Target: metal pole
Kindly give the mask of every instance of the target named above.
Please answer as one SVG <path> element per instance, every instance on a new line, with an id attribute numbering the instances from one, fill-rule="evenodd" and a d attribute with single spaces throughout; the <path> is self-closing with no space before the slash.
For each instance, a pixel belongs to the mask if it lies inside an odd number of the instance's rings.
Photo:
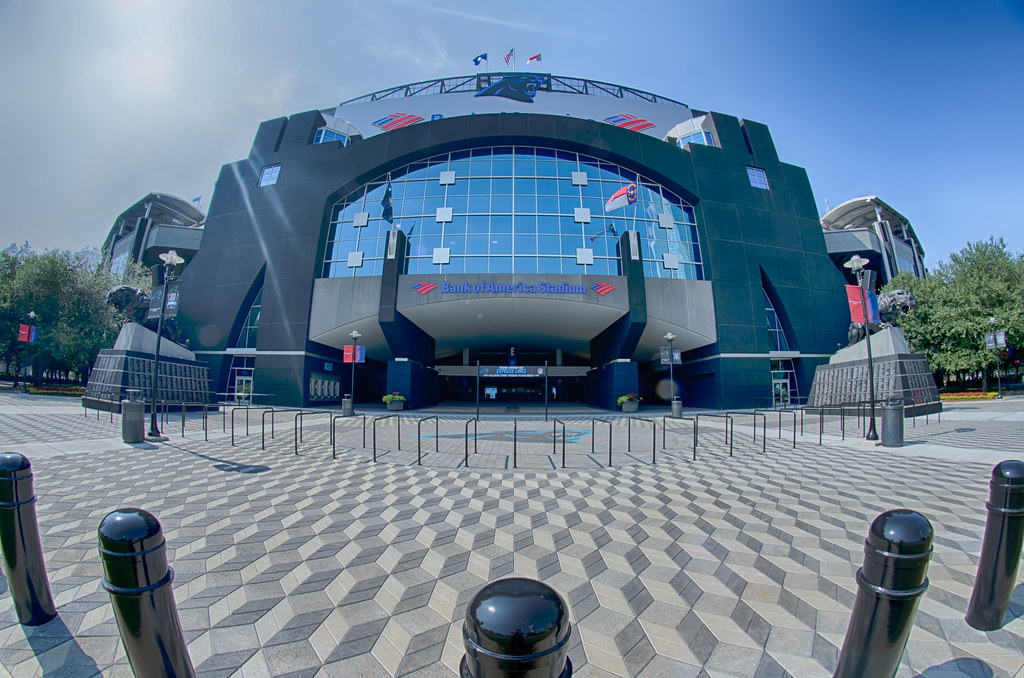
<path id="1" fill-rule="evenodd" d="M 999 369 L 1000 365 L 999 347 L 998 345 L 996 327 L 996 321 L 995 317 L 990 318 L 990 322 L 992 329 L 992 335 L 994 347 L 995 361 L 995 370 L 997 378 L 998 390 L 997 399 L 1002 399 L 1001 386 L 1001 377 Z"/>
<path id="2" fill-rule="evenodd" d="M 463 626 L 464 653 L 458 674 L 463 678 L 497 678 L 503 676 L 515 676 L 523 678 L 571 678 L 573 670 L 568 654 L 571 629 L 569 610 L 561 596 L 547 584 L 527 578 L 508 578 L 494 581 L 484 586 L 470 601 Z"/>
<path id="3" fill-rule="evenodd" d="M 476 362 L 476 418 L 479 419 L 480 413 L 480 362 L 478 359 Z"/>
<path id="4" fill-rule="evenodd" d="M 40 540 L 35 505 L 36 498 L 33 489 L 33 477 L 29 460 L 19 453 L 0 454 L 0 555 L 3 561 L 3 569 L 19 623 L 28 626 L 37 626 L 45 623 L 56 617 L 56 610 L 48 583 Z"/>
<path id="5" fill-rule="evenodd" d="M 194 678 L 195 674 L 184 637 L 171 587 L 173 572 L 167 561 L 166 545 L 160 524 L 152 514 L 137 508 L 123 508 L 108 514 L 98 528 L 99 551 L 103 567 L 102 585 L 109 595 L 122 642 L 134 675 L 141 677 L 173 676 L 181 678 Z"/>
<path id="6" fill-rule="evenodd" d="M 158 323 L 152 373 L 152 381 L 150 411 L 150 428 L 147 436 L 153 438 L 161 439 L 161 434 L 158 427 L 156 406 L 157 392 L 158 371 L 162 333 L 162 323 L 164 318 L 170 265 L 164 264 L 165 271 L 160 310 L 158 318 Z"/>
<path id="7" fill-rule="evenodd" d="M 674 397 L 675 386 L 674 377 L 674 362 L 673 343 L 674 337 L 668 339 L 669 349 L 670 380 L 670 404 Z M 672 336 L 670 332 L 668 336 Z"/>
<path id="8" fill-rule="evenodd" d="M 878 441 L 878 436 L 875 426 L 875 398 L 873 370 L 873 364 L 870 334 L 870 315 L 866 303 L 866 294 L 863 283 L 863 270 L 857 271 L 858 283 L 861 294 L 862 308 L 864 316 L 865 335 L 868 365 L 869 399 L 870 403 L 870 420 L 867 434 L 865 438 L 870 441 Z"/>
<path id="9" fill-rule="evenodd" d="M 921 514 L 905 509 L 897 509 L 880 514 L 872 523 L 865 541 L 863 566 L 856 573 L 858 592 L 833 678 L 891 678 L 895 675 L 911 631 L 918 603 L 928 586 L 927 569 L 932 551 L 933 530 L 928 520 Z"/>
<path id="10" fill-rule="evenodd" d="M 1002 627 L 1011 601 L 1024 541 L 1024 462 L 1017 460 L 1007 460 L 996 465 L 993 469 L 990 481 L 990 493 L 987 505 L 988 514 L 977 574 L 965 621 L 972 627 L 984 631 L 993 631 Z"/>
<path id="11" fill-rule="evenodd" d="M 548 362 L 549 361 L 545 360 L 544 369 L 544 380 L 545 402 L 545 422 L 548 421 L 548 396 L 549 392 L 548 383 Z"/>
<path id="12" fill-rule="evenodd" d="M 355 376 L 358 354 L 358 336 L 353 336 L 352 368 L 351 381 L 351 394 L 353 410 L 354 415 L 355 391 Z"/>

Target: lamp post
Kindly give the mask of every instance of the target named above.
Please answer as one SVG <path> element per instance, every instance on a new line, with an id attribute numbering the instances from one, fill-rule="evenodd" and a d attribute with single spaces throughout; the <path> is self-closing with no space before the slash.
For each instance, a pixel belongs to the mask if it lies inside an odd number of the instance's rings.
<path id="1" fill-rule="evenodd" d="M 357 331 L 353 330 L 350 335 L 353 340 L 352 363 L 351 388 L 351 395 L 353 407 L 353 413 L 354 415 L 355 392 L 355 375 L 358 358 L 358 340 L 362 335 Z"/>
<path id="2" fill-rule="evenodd" d="M 996 361 L 995 370 L 997 378 L 998 388 L 998 392 L 997 399 L 1002 399 L 1001 388 L 1001 376 L 999 370 L 999 349 L 996 328 L 996 317 L 990 317 L 990 324 L 992 328 L 992 336 Z"/>
<path id="3" fill-rule="evenodd" d="M 177 254 L 174 249 L 159 255 L 165 270 L 163 289 L 161 291 L 161 302 L 156 337 L 152 375 L 152 382 L 150 411 L 151 415 L 149 432 L 145 436 L 149 439 L 160 440 L 164 439 L 157 425 L 157 413 L 156 406 L 158 373 L 162 327 L 166 305 L 168 284 L 173 280 L 172 274 L 175 266 L 184 263 L 184 259 Z"/>
<path id="4" fill-rule="evenodd" d="M 856 276 L 858 287 L 860 291 L 861 303 L 864 321 L 868 368 L 869 402 L 870 415 L 866 440 L 877 441 L 878 437 L 875 427 L 875 398 L 872 355 L 870 335 L 870 316 L 866 302 L 866 293 L 864 287 L 864 267 L 870 261 L 856 253 L 844 266 L 851 269 Z"/>
<path id="5" fill-rule="evenodd" d="M 669 356 L 670 378 L 670 404 L 674 399 L 675 384 L 674 379 L 674 364 L 673 341 L 678 336 L 671 332 L 668 332 L 664 337 L 667 341 L 669 345 Z"/>
<path id="6" fill-rule="evenodd" d="M 22 381 L 23 393 L 27 393 L 27 369 L 30 356 L 31 336 L 32 332 L 31 327 L 33 326 L 37 316 L 33 309 L 27 315 L 30 328 L 28 341 L 26 342 L 25 357 L 23 368 L 23 379 Z"/>

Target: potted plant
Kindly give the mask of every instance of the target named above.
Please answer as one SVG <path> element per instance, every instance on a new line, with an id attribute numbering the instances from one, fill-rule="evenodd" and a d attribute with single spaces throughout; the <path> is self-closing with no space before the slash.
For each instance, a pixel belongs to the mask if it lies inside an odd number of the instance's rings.
<path id="1" fill-rule="evenodd" d="M 636 393 L 627 393 L 629 394 L 622 395 L 617 398 L 617 405 L 620 406 L 623 412 L 638 412 L 638 402 L 643 399 Z"/>
<path id="2" fill-rule="evenodd" d="M 382 397 L 382 401 L 386 404 L 388 410 L 403 410 L 406 397 L 397 392 L 392 392 L 394 393 L 387 394 Z"/>

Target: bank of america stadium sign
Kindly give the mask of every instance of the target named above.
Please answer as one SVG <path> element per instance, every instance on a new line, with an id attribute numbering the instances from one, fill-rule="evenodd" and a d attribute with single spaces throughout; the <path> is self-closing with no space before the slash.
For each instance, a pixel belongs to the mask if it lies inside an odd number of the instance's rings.
<path id="1" fill-rule="evenodd" d="M 564 281 L 559 283 L 541 282 L 533 284 L 525 283 L 498 283 L 491 281 L 454 283 L 443 280 L 438 286 L 423 280 L 411 286 L 415 290 L 423 296 L 436 289 L 445 294 L 587 294 L 588 290 L 592 290 L 602 297 L 615 289 L 612 285 L 602 282 L 592 286 L 570 284 Z"/>

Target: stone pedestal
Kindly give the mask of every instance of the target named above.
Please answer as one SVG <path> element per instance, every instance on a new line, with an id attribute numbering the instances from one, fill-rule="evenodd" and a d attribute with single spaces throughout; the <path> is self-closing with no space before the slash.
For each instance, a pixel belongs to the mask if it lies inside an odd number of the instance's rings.
<path id="1" fill-rule="evenodd" d="M 898 327 L 891 327 L 870 336 L 873 361 L 876 401 L 898 401 L 906 406 L 906 416 L 941 411 L 941 406 L 935 381 L 924 355 L 911 353 L 902 330 Z M 864 340 L 852 346 L 842 349 L 832 356 L 828 364 L 817 367 L 808 398 L 808 407 L 833 407 L 869 401 L 867 351 Z"/>

